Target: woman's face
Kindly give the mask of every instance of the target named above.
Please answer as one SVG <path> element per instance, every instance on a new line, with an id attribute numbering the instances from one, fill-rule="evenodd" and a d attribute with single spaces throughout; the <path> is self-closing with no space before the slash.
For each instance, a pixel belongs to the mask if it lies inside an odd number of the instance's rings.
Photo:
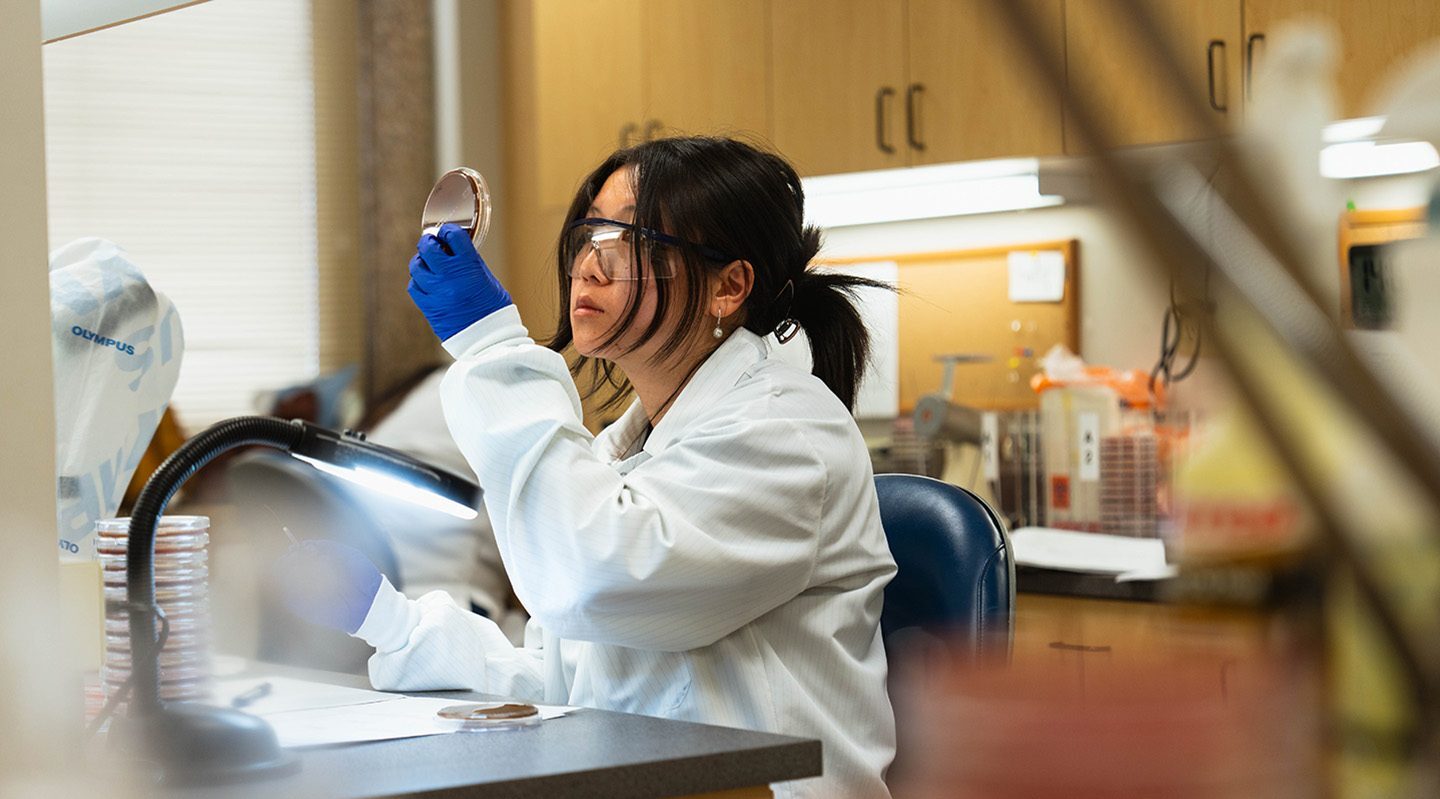
<path id="1" fill-rule="evenodd" d="M 571 275 L 569 312 L 575 349 L 582 355 L 613 361 L 624 360 L 638 363 L 659 348 L 679 324 L 679 303 L 672 303 L 670 316 L 651 339 L 637 349 L 630 351 L 642 333 L 648 328 L 656 312 L 655 277 L 647 268 L 644 281 L 607 279 L 593 250 L 587 247 L 581 251 L 580 260 Z M 626 166 L 612 173 L 602 187 L 586 215 L 630 223 L 634 221 L 635 201 L 632 167 Z M 605 345 L 623 322 L 631 295 L 643 281 L 645 288 L 633 321 L 613 343 Z M 661 247 L 656 256 L 677 259 L 671 297 L 684 296 L 683 270 L 678 263 L 678 254 Z"/>

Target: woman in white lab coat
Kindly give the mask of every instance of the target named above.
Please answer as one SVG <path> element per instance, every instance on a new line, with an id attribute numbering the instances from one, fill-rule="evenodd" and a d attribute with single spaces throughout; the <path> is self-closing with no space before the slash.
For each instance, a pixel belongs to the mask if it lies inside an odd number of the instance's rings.
<path id="1" fill-rule="evenodd" d="M 513 304 L 458 228 L 421 238 L 409 291 L 455 359 L 441 387 L 446 421 L 483 487 L 500 551 L 516 593 L 534 618 L 524 648 L 514 648 L 493 624 L 437 592 L 414 602 L 367 575 L 348 613 L 329 609 L 330 619 L 377 647 L 369 669 L 376 688 L 399 690 L 458 688 L 818 738 L 824 746 L 824 777 L 775 787 L 781 796 L 887 796 L 882 777 L 894 753 L 894 730 L 879 623 L 883 589 L 895 572 L 880 523 L 867 449 L 850 413 L 869 342 L 848 292 L 865 280 L 806 269 L 819 247 L 818 231 L 804 226 L 801 181 L 784 159 L 728 139 L 682 138 L 651 141 L 612 155 L 586 179 L 573 202 L 560 240 L 557 275 L 564 311 L 549 347 L 533 343 Z M 617 422 L 595 437 L 585 429 L 573 373 L 590 366 L 637 397 Z M 777 358 L 773 341 L 799 327 L 809 336 L 814 376 Z M 559 352 L 571 345 L 582 356 L 572 369 Z"/>

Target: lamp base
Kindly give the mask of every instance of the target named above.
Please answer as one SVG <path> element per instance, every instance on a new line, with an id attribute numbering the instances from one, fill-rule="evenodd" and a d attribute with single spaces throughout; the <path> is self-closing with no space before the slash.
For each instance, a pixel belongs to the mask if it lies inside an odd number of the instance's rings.
<path id="1" fill-rule="evenodd" d="M 230 708 L 184 702 L 167 704 L 149 713 L 116 719 L 107 735 L 114 749 L 126 757 L 145 761 L 159 768 L 159 780 L 165 785 L 195 785 L 228 783 L 275 778 L 299 771 L 299 759 L 280 748 L 274 730 L 262 718 Z"/>

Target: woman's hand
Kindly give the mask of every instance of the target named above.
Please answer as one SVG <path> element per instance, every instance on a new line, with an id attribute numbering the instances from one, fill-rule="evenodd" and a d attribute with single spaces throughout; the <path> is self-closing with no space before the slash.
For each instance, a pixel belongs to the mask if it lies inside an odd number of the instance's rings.
<path id="1" fill-rule="evenodd" d="M 331 540 L 312 539 L 293 546 L 278 559 L 276 566 L 276 586 L 285 605 L 299 617 L 314 624 L 354 634 L 364 621 L 381 587 L 382 575 L 370 560 L 358 550 Z"/>
<path id="2" fill-rule="evenodd" d="M 457 225 L 446 223 L 435 234 L 424 233 L 417 244 L 417 253 L 408 266 L 411 278 L 407 290 L 415 304 L 424 314 L 436 335 L 443 341 L 496 311 L 513 304 L 509 294 L 490 271 L 475 249 L 468 233 Z"/>

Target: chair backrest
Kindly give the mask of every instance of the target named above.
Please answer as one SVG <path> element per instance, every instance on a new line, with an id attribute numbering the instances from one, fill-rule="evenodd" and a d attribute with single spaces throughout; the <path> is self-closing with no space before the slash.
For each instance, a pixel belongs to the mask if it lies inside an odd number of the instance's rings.
<path id="1" fill-rule="evenodd" d="M 981 498 L 963 488 L 925 476 L 905 474 L 880 474 L 875 479 L 882 523 L 898 572 L 885 591 L 881 625 L 887 645 L 897 632 L 914 628 L 945 635 L 946 640 L 966 646 L 977 656 L 999 645 L 1007 655 L 1013 634 L 1015 577 L 1013 555 L 1004 521 Z"/>

